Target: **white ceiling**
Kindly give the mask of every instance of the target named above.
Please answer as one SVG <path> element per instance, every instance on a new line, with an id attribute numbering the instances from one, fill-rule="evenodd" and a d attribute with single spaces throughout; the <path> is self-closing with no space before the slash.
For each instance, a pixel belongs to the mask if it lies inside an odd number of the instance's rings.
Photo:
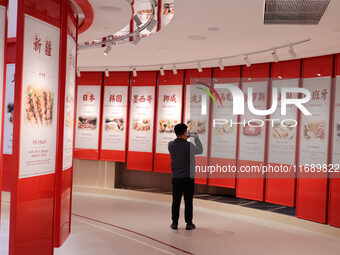
<path id="1" fill-rule="evenodd" d="M 311 38 L 310 42 L 296 46 L 295 50 L 300 58 L 330 54 L 340 52 L 340 0 L 332 0 L 326 12 L 318 25 L 263 25 L 264 0 L 176 0 L 175 5 L 175 15 L 170 24 L 159 32 L 142 40 L 135 48 L 130 43 L 114 46 L 107 58 L 103 54 L 103 48 L 84 50 L 80 51 L 78 60 L 80 70 L 102 70 L 106 68 L 110 70 L 127 70 L 131 67 L 137 66 L 137 70 L 144 70 L 157 69 L 157 67 L 138 67 L 144 65 L 157 65 L 230 56 L 263 50 Z M 125 0 L 89 0 L 94 9 L 94 22 L 91 28 L 79 37 L 79 42 L 96 39 L 118 31 L 126 25 L 131 18 L 131 9 Z M 271 52 L 249 56 L 250 63 L 273 62 Z M 242 56 L 224 60 L 224 65 L 228 66 L 244 64 Z M 111 6 L 121 8 L 121 12 L 112 12 L 100 10 L 100 6 Z M 291 59 L 286 49 L 277 50 L 280 60 Z M 202 67 L 217 66 L 217 61 L 202 62 Z M 206 40 L 192 40 L 187 37 L 193 35 L 205 36 Z M 186 64 L 184 65 L 177 65 L 178 69 L 195 67 L 195 64 Z M 209 27 L 218 27 L 219 31 L 208 31 Z M 171 69 L 166 64 L 165 69 Z"/>

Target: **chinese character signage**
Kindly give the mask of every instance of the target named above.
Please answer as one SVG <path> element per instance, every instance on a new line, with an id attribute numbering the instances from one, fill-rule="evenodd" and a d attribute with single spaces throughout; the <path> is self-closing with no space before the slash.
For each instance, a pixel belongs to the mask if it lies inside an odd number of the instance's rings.
<path id="1" fill-rule="evenodd" d="M 299 79 L 288 79 L 286 80 L 274 80 L 272 84 L 272 88 L 277 88 L 280 94 L 278 100 L 278 106 L 275 112 L 271 115 L 271 119 L 278 120 L 274 123 L 270 122 L 269 131 L 270 129 L 269 142 L 269 149 L 268 151 L 269 155 L 268 162 L 272 163 L 283 164 L 295 164 L 295 156 L 296 140 L 297 128 L 295 127 L 297 122 L 297 108 L 293 105 L 287 105 L 287 115 L 283 116 L 281 114 L 281 88 L 286 87 L 292 87 L 297 88 L 299 84 Z M 291 99 L 294 98 L 298 98 L 297 92 L 293 95 L 287 95 L 287 98 Z M 285 119 L 292 121 L 285 121 L 284 126 L 280 123 Z"/>
<path id="2" fill-rule="evenodd" d="M 300 126 L 300 165 L 311 164 L 327 164 L 328 139 L 330 96 L 330 89 L 331 77 L 323 77 L 321 78 L 307 78 L 303 80 L 303 87 L 309 90 L 312 97 L 310 101 L 304 105 L 312 115 L 310 116 L 306 116 L 302 114 Z"/>
<path id="3" fill-rule="evenodd" d="M 126 120 L 127 112 L 128 90 L 128 86 L 105 86 L 104 97 L 103 117 L 102 134 L 102 149 L 106 150 L 125 151 L 126 132 L 127 124 L 127 118 Z"/>
<path id="4" fill-rule="evenodd" d="M 174 133 L 174 126 L 181 122 L 182 89 L 182 85 L 159 85 L 158 107 L 157 130 L 156 153 L 168 153 L 168 142 L 175 139 L 177 137 Z"/>
<path id="5" fill-rule="evenodd" d="M 234 125 L 240 127 L 240 141 L 239 158 L 240 160 L 259 161 L 264 161 L 265 134 L 265 116 L 259 116 L 251 113 L 248 107 L 245 107 L 245 114 L 242 116 L 240 125 Z M 252 97 L 252 101 L 255 109 L 259 110 L 263 110 L 267 109 L 267 81 L 261 82 L 247 82 L 243 83 L 243 91 L 245 99 L 245 105 L 247 105 L 248 97 Z M 252 95 L 248 94 L 248 88 L 252 88 L 253 92 Z"/>
<path id="6" fill-rule="evenodd" d="M 100 110 L 101 92 L 101 86 L 78 86 L 77 97 L 77 108 L 76 127 L 76 131 L 75 148 L 80 149 L 98 149 L 99 131 Z"/>
<path id="7" fill-rule="evenodd" d="M 12 153 L 13 139 L 13 128 L 14 106 L 14 90 L 15 82 L 14 78 L 15 72 L 15 64 L 7 64 L 6 71 L 6 93 L 4 113 L 4 136 L 3 153 L 6 154 L 11 155 Z"/>
<path id="8" fill-rule="evenodd" d="M 4 56 L 5 40 L 5 36 L 6 12 L 6 8 L 2 6 L 0 6 L 0 89 L 1 93 L 0 98 L 0 106 L 2 106 L 3 95 L 2 90 L 3 92 L 3 82 L 4 76 L 3 78 L 4 64 Z M 0 116 L 2 116 L 2 107 L 0 107 Z M 2 121 L 0 118 L 0 130 L 2 126 Z M 0 143 L 2 142 L 0 136 Z"/>
<path id="9" fill-rule="evenodd" d="M 235 159 L 236 155 L 236 146 L 237 130 L 237 126 L 232 126 L 229 120 L 228 122 L 215 123 L 215 124 L 212 128 L 212 134 L 211 136 L 212 140 L 211 153 L 211 157 L 215 158 L 228 159 Z M 233 98 L 230 91 L 227 89 L 219 88 L 215 88 L 221 99 L 222 103 L 218 102 L 213 104 L 213 119 L 233 120 L 234 123 L 237 122 L 237 115 L 233 115 Z M 238 84 L 232 84 L 237 87 L 238 87 Z"/>
<path id="10" fill-rule="evenodd" d="M 57 119 L 58 113 L 57 104 L 58 100 L 59 68 L 59 43 L 60 33 L 59 29 L 46 23 L 25 14 L 24 46 L 23 67 L 21 120 L 20 139 L 20 158 L 19 177 L 22 178 L 46 174 L 55 172 L 56 137 L 57 129 Z"/>
<path id="11" fill-rule="evenodd" d="M 194 85 L 186 85 L 186 93 L 185 116 L 185 122 L 188 126 L 188 131 L 197 133 L 201 141 L 203 148 L 203 153 L 198 156 L 202 157 L 207 157 L 208 139 L 208 130 L 209 122 L 208 124 L 209 116 L 209 96 L 204 91 L 198 88 L 207 88 L 202 85 L 198 85 L 192 84 Z M 205 108 L 202 113 L 202 107 Z"/>
<path id="12" fill-rule="evenodd" d="M 339 75 L 336 79 L 336 90 L 335 101 L 334 120 L 334 128 L 333 147 L 333 157 L 332 157 L 334 165 L 335 164 L 339 164 L 340 162 L 340 79 Z"/>
<path id="13" fill-rule="evenodd" d="M 77 45 L 73 38 L 69 34 L 67 37 L 67 42 L 66 75 L 65 94 L 64 127 L 63 150 L 63 170 L 69 169 L 72 165 L 73 159 L 73 139 L 74 117 L 75 87 L 76 53 L 76 49 Z"/>
<path id="14" fill-rule="evenodd" d="M 152 152 L 153 144 L 153 132 L 154 110 L 155 90 L 155 86 L 133 86 L 131 93 L 131 108 L 129 128 L 129 151 L 146 152 Z"/>

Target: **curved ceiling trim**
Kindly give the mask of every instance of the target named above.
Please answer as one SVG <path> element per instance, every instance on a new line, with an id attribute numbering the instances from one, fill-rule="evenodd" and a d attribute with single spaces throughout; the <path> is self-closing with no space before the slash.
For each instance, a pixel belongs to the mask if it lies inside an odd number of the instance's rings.
<path id="1" fill-rule="evenodd" d="M 94 12 L 92 7 L 88 0 L 74 0 L 76 4 L 80 7 L 84 15 L 84 19 L 82 23 L 79 28 L 78 32 L 79 34 L 84 32 L 88 29 L 89 29 L 93 22 L 94 18 Z"/>

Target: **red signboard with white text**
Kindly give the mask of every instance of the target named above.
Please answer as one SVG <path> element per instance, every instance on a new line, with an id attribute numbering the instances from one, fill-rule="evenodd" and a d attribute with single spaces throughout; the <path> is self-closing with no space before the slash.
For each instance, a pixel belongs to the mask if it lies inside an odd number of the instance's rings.
<path id="1" fill-rule="evenodd" d="M 240 125 L 239 140 L 239 160 L 237 180 L 236 187 L 236 196 L 238 197 L 262 201 L 264 200 L 264 188 L 265 180 L 261 168 L 264 164 L 265 160 L 265 148 L 267 128 L 266 127 L 266 116 L 256 115 L 249 110 L 249 101 L 252 102 L 253 106 L 256 110 L 263 110 L 267 109 L 268 103 L 268 90 L 269 64 L 257 64 L 250 67 L 242 66 L 242 89 L 245 96 L 245 105 L 246 105 L 244 114 L 241 118 L 240 122 L 245 124 Z M 250 169 L 254 169 L 254 166 L 260 170 L 256 172 L 248 171 Z"/>
<path id="2" fill-rule="evenodd" d="M 311 95 L 311 100 L 304 105 L 312 115 L 308 115 L 301 114 L 300 121 L 300 137 L 299 160 L 299 165 L 296 200 L 296 216 L 305 219 L 326 223 L 327 202 L 328 190 L 328 184 L 327 173 L 322 171 L 320 173 L 317 169 L 323 169 L 328 163 L 329 143 L 330 109 L 331 81 L 333 62 L 333 56 L 324 56 L 322 57 L 303 59 L 303 66 L 302 75 L 303 77 L 302 86 L 310 91 Z"/>
<path id="3" fill-rule="evenodd" d="M 273 95 L 273 89 L 277 89 L 278 101 L 278 106 L 273 114 L 271 114 L 270 119 L 277 120 L 269 125 L 269 139 L 267 152 L 268 156 L 267 166 L 280 168 L 285 167 L 288 169 L 294 169 L 290 166 L 295 166 L 296 160 L 298 132 L 298 109 L 293 105 L 288 106 L 286 115 L 281 115 L 281 88 L 298 88 L 299 86 L 301 60 L 296 60 L 294 61 L 287 61 L 275 63 L 272 64 L 272 84 L 271 89 Z M 296 180 L 295 175 L 295 171 L 285 172 L 269 172 L 267 173 L 265 202 L 279 204 L 294 207 L 295 205 L 295 184 Z M 293 99 L 298 99 L 298 93 L 290 93 L 286 98 Z M 285 120 L 284 126 L 280 123 Z"/>
<path id="4" fill-rule="evenodd" d="M 156 122 L 156 137 L 154 163 L 154 172 L 162 172 L 171 173 L 171 165 L 170 156 L 168 150 L 168 143 L 176 138 L 173 127 L 182 121 L 182 99 L 184 75 L 184 71 L 180 70 L 175 76 L 172 71 L 165 71 L 165 76 L 159 76 L 158 91 L 157 117 Z"/>
<path id="5" fill-rule="evenodd" d="M 128 102 L 129 98 L 128 94 L 129 86 L 129 72 L 113 72 L 109 74 L 109 77 L 104 77 L 104 84 L 103 107 L 101 146 L 100 159 L 108 161 L 125 162 L 126 160 L 126 141 L 128 126 L 128 120 L 127 115 L 128 111 Z"/>
<path id="6" fill-rule="evenodd" d="M 138 76 L 131 78 L 130 114 L 129 121 L 129 137 L 128 146 L 127 165 L 127 169 L 136 170 L 152 171 L 153 165 L 154 137 L 154 131 L 156 84 L 157 72 L 154 71 L 138 72 Z"/>
<path id="7" fill-rule="evenodd" d="M 340 163 L 340 53 L 336 57 L 336 62 L 335 83 L 334 90 L 333 117 L 332 147 L 331 160 L 331 165 L 334 170 L 338 169 L 338 172 L 331 173 L 330 176 L 331 177 L 329 187 L 329 203 L 328 220 L 329 224 L 335 226 L 340 227 L 340 175 L 339 171 Z"/>
<path id="8" fill-rule="evenodd" d="M 75 126 L 75 133 L 74 158 L 95 160 L 99 159 L 99 145 L 100 123 L 100 108 L 102 84 L 102 73 L 98 72 L 81 73 L 81 77 L 77 77 L 77 102 Z"/>
<path id="9" fill-rule="evenodd" d="M 220 98 L 221 102 L 216 97 L 216 102 L 213 104 L 212 111 L 213 120 L 220 120 L 220 122 L 216 121 L 215 125 L 212 126 L 211 131 L 211 139 L 210 158 L 209 165 L 215 168 L 216 171 L 210 173 L 209 178 L 209 185 L 230 188 L 235 188 L 236 180 L 236 173 L 234 170 L 237 166 L 237 147 L 238 145 L 237 140 L 239 129 L 237 125 L 232 126 L 230 122 L 231 119 L 234 123 L 238 121 L 238 115 L 233 115 L 233 97 L 230 90 L 223 88 L 223 85 L 231 85 L 236 87 L 240 87 L 240 73 L 241 69 L 239 65 L 234 67 L 225 67 L 223 71 L 218 68 L 214 68 L 214 87 Z M 220 171 L 220 169 L 224 169 L 224 171 Z"/>

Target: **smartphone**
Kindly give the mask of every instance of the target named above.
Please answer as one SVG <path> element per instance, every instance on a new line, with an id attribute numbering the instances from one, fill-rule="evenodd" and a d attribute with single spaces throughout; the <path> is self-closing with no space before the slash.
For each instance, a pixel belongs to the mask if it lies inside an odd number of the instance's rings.
<path id="1" fill-rule="evenodd" d="M 188 137 L 196 137 L 197 135 L 197 133 L 195 132 L 189 132 L 188 135 Z"/>

